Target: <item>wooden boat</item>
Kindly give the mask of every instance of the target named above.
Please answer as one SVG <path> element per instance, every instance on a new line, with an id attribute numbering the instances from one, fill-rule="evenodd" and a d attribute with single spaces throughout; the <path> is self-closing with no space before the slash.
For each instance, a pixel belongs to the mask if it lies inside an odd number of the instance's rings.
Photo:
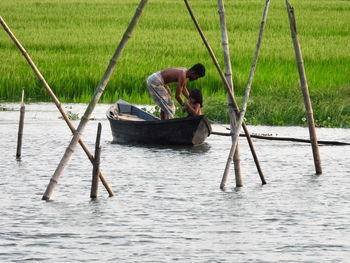
<path id="1" fill-rule="evenodd" d="M 166 120 L 160 120 L 159 118 L 152 115 L 123 100 L 119 100 L 109 108 L 106 114 L 110 124 L 114 143 L 139 144 L 170 145 L 197 145 L 202 144 L 211 132 L 211 126 L 208 120 L 204 115 Z"/>

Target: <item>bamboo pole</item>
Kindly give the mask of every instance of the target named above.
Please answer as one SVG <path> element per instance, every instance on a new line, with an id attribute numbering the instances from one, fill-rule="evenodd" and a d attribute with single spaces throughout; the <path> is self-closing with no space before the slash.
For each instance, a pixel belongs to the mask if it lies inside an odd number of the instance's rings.
<path id="1" fill-rule="evenodd" d="M 194 15 L 190 6 L 187 0 L 184 0 L 191 17 L 204 43 L 207 48 L 210 55 L 214 63 L 227 91 L 228 95 L 233 103 L 228 107 L 232 107 L 234 111 L 235 111 L 237 116 L 240 116 L 240 112 L 237 104 L 226 78 L 225 77 L 213 52 L 200 27 L 197 20 Z M 262 178 L 263 178 L 262 170 L 261 170 L 260 166 L 254 147 L 247 128 L 244 122 L 244 120 L 241 125 L 243 127 L 251 151 L 257 168 L 261 179 Z M 264 185 L 267 182 L 264 180 L 261 181 Z M 222 189 L 225 187 L 221 185 L 220 188 Z"/>
<path id="2" fill-rule="evenodd" d="M 53 92 L 48 84 L 34 63 L 27 52 L 20 43 L 15 36 L 11 31 L 0 15 L 0 22 L 5 30 L 9 35 L 21 52 L 43 85 L 48 92 L 62 116 L 65 121 L 73 134 L 75 133 L 75 129 L 70 120 L 68 116 L 65 112 L 60 102 Z M 99 176 L 103 184 L 110 196 L 114 196 L 114 193 L 110 187 L 107 181 L 100 170 Z M 80 137 L 79 143 L 88 157 L 91 163 L 93 162 L 93 157 L 84 142 Z"/>
<path id="3" fill-rule="evenodd" d="M 218 0 L 218 10 L 220 18 L 221 32 L 222 43 L 225 63 L 225 75 L 234 96 L 234 87 L 232 77 L 232 71 L 230 57 L 229 45 L 229 41 L 227 33 L 226 21 L 224 4 L 224 0 Z M 234 155 L 234 161 L 236 187 L 240 187 L 243 186 L 242 176 L 241 174 L 240 163 L 239 146 L 237 145 Z M 229 114 L 231 131 L 235 129 L 237 122 L 237 117 L 233 109 L 234 108 L 229 107 Z M 232 104 L 233 103 L 229 96 L 227 96 L 228 104 Z M 233 142 L 233 134 L 231 137 Z"/>
<path id="4" fill-rule="evenodd" d="M 100 167 L 100 162 L 101 148 L 100 144 L 101 132 L 102 127 L 100 122 L 99 121 L 98 126 L 96 139 L 95 148 L 95 153 L 93 167 L 92 178 L 92 182 L 91 189 L 90 198 L 97 198 L 98 188 L 98 175 Z"/>
<path id="5" fill-rule="evenodd" d="M 96 89 L 95 93 L 88 106 L 69 145 L 68 146 L 48 185 L 46 190 L 42 198 L 44 200 L 49 200 L 54 188 L 57 184 L 60 177 L 70 158 L 74 151 L 78 141 L 88 121 L 91 114 L 103 93 L 106 86 L 117 63 L 122 52 L 123 51 L 128 40 L 131 36 L 131 34 L 141 15 L 144 8 L 148 1 L 149 0 L 141 0 L 141 1 L 135 12 L 135 13 L 116 50 L 113 56 L 101 81 L 98 85 Z"/>
<path id="6" fill-rule="evenodd" d="M 256 135 L 252 134 L 251 137 L 252 138 L 267 140 L 286 141 L 299 142 L 306 143 L 310 143 L 312 142 L 308 139 L 302 139 L 286 137 L 280 137 L 268 136 Z M 337 141 L 329 141 L 317 140 L 318 144 L 331 145 L 340 145 L 338 146 L 346 145 L 350 145 L 350 143 L 341 142 Z M 210 133 L 211 135 L 228 136 L 232 136 L 232 133 L 226 132 L 228 133 L 222 132 L 211 131 Z M 238 135 L 241 137 L 245 137 L 247 135 L 243 134 Z"/>
<path id="7" fill-rule="evenodd" d="M 297 65 L 299 73 L 300 82 L 303 95 L 307 118 L 309 131 L 313 154 L 315 169 L 317 174 L 322 174 L 321 162 L 319 152 L 315 127 L 311 102 L 308 87 L 302 54 L 298 38 L 294 13 L 294 8 L 292 8 L 287 0 L 286 1 L 287 11 L 289 19 L 292 39 L 293 39 L 293 43 L 295 52 Z"/>
<path id="8" fill-rule="evenodd" d="M 21 155 L 22 141 L 23 134 L 24 120 L 25 111 L 24 100 L 24 89 L 23 87 L 22 92 L 21 104 L 20 111 L 19 127 L 18 132 L 17 145 L 16 158 L 19 159 L 20 159 Z"/>
<path id="9" fill-rule="evenodd" d="M 226 165 L 221 184 L 221 188 L 224 188 L 225 186 L 229 170 L 230 165 L 232 161 L 236 146 L 237 146 L 240 130 L 243 123 L 244 117 L 246 110 L 249 96 L 250 92 L 251 86 L 255 72 L 257 61 L 261 44 L 262 36 L 263 36 L 263 32 L 266 22 L 267 13 L 269 5 L 270 0 L 267 0 L 265 6 L 259 34 L 258 40 L 254 57 L 247 85 L 245 90 L 245 94 L 243 102 L 242 107 L 238 121 L 238 123 L 234 132 L 233 144 L 232 145 Z M 263 183 L 263 185 L 265 180 L 262 176 L 261 179 Z"/>

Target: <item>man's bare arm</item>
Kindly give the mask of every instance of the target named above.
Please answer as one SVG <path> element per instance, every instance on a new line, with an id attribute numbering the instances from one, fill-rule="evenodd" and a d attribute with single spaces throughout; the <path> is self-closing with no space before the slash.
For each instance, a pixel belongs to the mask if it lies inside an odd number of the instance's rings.
<path id="1" fill-rule="evenodd" d="M 178 84 L 176 88 L 176 92 L 175 97 L 179 103 L 179 104 L 183 106 L 184 104 L 184 102 L 182 98 L 181 99 L 181 94 L 185 94 L 183 95 L 187 98 L 189 98 L 189 93 L 186 87 L 186 76 L 183 76 L 178 79 Z"/>
<path id="2" fill-rule="evenodd" d="M 185 85 L 182 92 L 187 99 L 189 99 L 189 92 L 186 86 Z"/>

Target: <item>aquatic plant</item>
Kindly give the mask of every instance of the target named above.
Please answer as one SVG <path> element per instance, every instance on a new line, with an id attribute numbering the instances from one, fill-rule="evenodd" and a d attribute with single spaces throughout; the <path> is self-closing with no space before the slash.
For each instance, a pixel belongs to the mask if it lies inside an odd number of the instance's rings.
<path id="1" fill-rule="evenodd" d="M 66 113 L 69 119 L 72 120 L 79 120 L 80 118 L 78 113 L 75 113 L 69 110 L 67 111 L 66 112 Z M 59 119 L 63 119 L 62 115 L 61 117 L 60 115 Z"/>

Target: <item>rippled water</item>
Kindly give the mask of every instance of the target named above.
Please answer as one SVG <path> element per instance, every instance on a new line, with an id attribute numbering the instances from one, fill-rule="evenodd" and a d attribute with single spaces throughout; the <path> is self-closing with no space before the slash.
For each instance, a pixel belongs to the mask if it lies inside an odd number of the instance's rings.
<path id="1" fill-rule="evenodd" d="M 229 176 L 226 191 L 220 191 L 219 186 L 230 147 L 230 138 L 212 135 L 203 145 L 196 147 L 141 147 L 111 144 L 112 139 L 109 124 L 104 115 L 108 105 L 98 105 L 83 134 L 83 140 L 93 151 L 98 121 L 102 123 L 102 143 L 101 169 L 116 195 L 110 199 L 100 183 L 98 200 L 93 201 L 89 199 L 92 168 L 83 151 L 78 146 L 53 193 L 52 201 L 47 202 L 40 200 L 71 138 L 69 130 L 52 103 L 27 104 L 26 111 L 21 162 L 15 160 L 19 113 L 17 104 L 4 104 L 16 110 L 0 112 L 1 155 L 0 170 L 1 174 L 0 187 L 0 262 L 169 262 L 173 261 L 186 262 L 350 262 L 350 146 L 320 146 L 323 175 L 315 176 L 311 148 L 309 144 L 275 141 L 253 140 L 267 183 L 262 186 L 245 139 L 240 137 L 241 165 L 244 187 L 235 190 L 234 171 Z M 299 127 L 276 127 L 252 126 L 248 129 L 253 133 L 304 138 L 308 138 L 308 129 Z M 350 141 L 350 129 L 317 129 L 318 140 Z M 82 116 L 86 106 L 82 104 L 65 104 L 64 108 Z M 225 131 L 224 126 L 214 125 L 212 130 Z M 76 127 L 79 121 L 72 121 Z"/>

